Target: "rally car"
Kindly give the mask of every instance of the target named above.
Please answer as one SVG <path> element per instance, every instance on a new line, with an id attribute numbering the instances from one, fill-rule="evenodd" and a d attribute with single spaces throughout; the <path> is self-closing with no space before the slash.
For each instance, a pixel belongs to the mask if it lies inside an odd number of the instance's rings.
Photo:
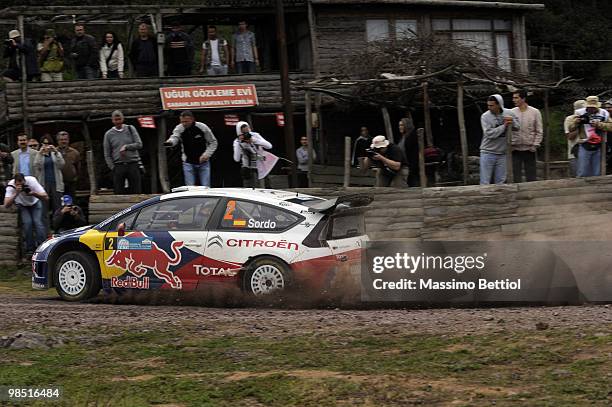
<path id="1" fill-rule="evenodd" d="M 145 290 L 163 289 L 176 290 L 195 290 L 204 285 L 222 283 L 235 284 L 248 293 L 262 295 L 294 286 L 325 287 L 347 264 L 359 261 L 366 237 L 363 212 L 373 197 L 366 195 L 349 195 L 328 199 L 286 191 L 263 189 L 180 187 L 165 195 L 155 197 L 127 208 L 96 225 L 79 228 L 52 237 L 39 246 L 32 258 L 32 286 L 36 289 L 55 288 L 62 298 L 69 301 L 80 301 L 96 296 L 100 290 L 122 292 L 126 289 Z"/>

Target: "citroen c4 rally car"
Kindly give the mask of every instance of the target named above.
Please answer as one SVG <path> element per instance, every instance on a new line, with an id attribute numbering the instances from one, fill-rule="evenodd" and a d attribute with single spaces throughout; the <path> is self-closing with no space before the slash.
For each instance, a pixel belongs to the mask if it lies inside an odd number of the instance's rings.
<path id="1" fill-rule="evenodd" d="M 97 295 L 101 288 L 108 292 L 126 289 L 149 290 L 161 289 L 178 290 L 193 290 L 210 283 L 227 283 L 237 285 L 246 292 L 259 295 L 294 286 L 324 288 L 348 264 L 360 261 L 362 249 L 367 238 L 363 213 L 373 197 L 365 195 L 347 195 L 328 200 L 287 191 L 259 189 L 213 189 L 202 187 L 181 187 L 173 189 L 172 193 L 152 198 L 125 209 L 96 225 L 79 228 L 54 236 L 39 246 L 32 259 L 32 286 L 36 289 L 55 288 L 62 298 L 69 301 L 83 300 Z"/>

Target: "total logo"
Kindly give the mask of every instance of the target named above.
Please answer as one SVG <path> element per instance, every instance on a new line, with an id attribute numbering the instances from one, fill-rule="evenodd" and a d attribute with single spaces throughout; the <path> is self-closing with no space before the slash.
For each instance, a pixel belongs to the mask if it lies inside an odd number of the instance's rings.
<path id="1" fill-rule="evenodd" d="M 123 280 L 116 277 L 111 277 L 111 287 L 118 288 L 143 289 L 150 289 L 149 281 L 149 277 L 145 277 L 141 280 L 134 277 L 129 276 Z"/>
<path id="2" fill-rule="evenodd" d="M 236 276 L 240 268 L 233 269 L 229 269 L 217 267 L 210 267 L 199 265 L 194 265 L 194 270 L 195 268 L 196 275 L 203 276 L 222 276 L 231 277 Z"/>

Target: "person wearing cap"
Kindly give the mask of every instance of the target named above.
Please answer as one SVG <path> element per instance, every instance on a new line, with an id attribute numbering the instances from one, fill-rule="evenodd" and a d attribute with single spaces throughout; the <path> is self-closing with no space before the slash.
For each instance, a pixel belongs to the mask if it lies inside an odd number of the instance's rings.
<path id="1" fill-rule="evenodd" d="M 487 105 L 488 111 L 482 114 L 481 119 L 481 127 L 483 132 L 483 136 L 480 147 L 480 185 L 487 185 L 491 183 L 492 178 L 495 184 L 502 184 L 506 182 L 506 152 L 507 148 L 506 133 L 507 128 L 511 126 L 514 131 L 521 129 L 517 118 L 511 110 L 504 108 L 504 104 L 502 96 L 498 94 L 488 96 Z"/>
<path id="2" fill-rule="evenodd" d="M 380 169 L 380 186 L 386 187 L 390 186 L 399 175 L 401 167 L 405 160 L 402 150 L 397 144 L 391 144 L 383 135 L 379 135 L 373 138 L 368 155 L 364 160 L 364 167 L 368 168 L 372 165 Z"/>
<path id="3" fill-rule="evenodd" d="M 570 177 L 575 177 L 577 173 L 577 157 L 579 145 L 577 142 L 579 138 L 582 139 L 586 139 L 583 133 L 584 131 L 583 126 L 574 126 L 576 116 L 573 114 L 566 117 L 564 121 L 564 132 L 567 139 L 567 147 Z M 586 107 L 586 100 L 581 99 L 574 102 L 573 106 L 575 111 Z"/>
<path id="4" fill-rule="evenodd" d="M 217 149 L 218 142 L 211 129 L 204 123 L 195 121 L 193 113 L 189 111 L 183 111 L 180 115 L 180 124 L 175 127 L 172 134 L 164 144 L 169 147 L 175 147 L 180 141 L 182 148 L 182 163 L 185 185 L 191 186 L 196 185 L 196 178 L 199 178 L 200 186 L 210 186 L 210 178 L 211 170 L 210 159 Z"/>
<path id="5" fill-rule="evenodd" d="M 25 55 L 26 73 L 26 80 L 30 81 L 34 80 L 40 76 L 40 72 L 33 42 L 28 38 L 22 38 L 21 33 L 17 30 L 11 30 L 8 35 L 8 41 L 5 42 L 5 47 L 3 57 L 9 59 L 8 68 L 2 74 L 5 80 L 12 81 L 17 81 L 21 80 L 22 68 L 22 55 Z"/>
<path id="6" fill-rule="evenodd" d="M 65 231 L 87 225 L 85 217 L 81 208 L 73 203 L 73 198 L 69 195 L 65 195 L 61 197 L 61 208 L 58 208 L 54 213 L 52 219 L 52 226 L 55 233 L 60 233 Z"/>
<path id="7" fill-rule="evenodd" d="M 142 149 L 142 141 L 135 127 L 131 125 L 124 125 L 124 116 L 121 111 L 117 110 L 112 113 L 111 118 L 114 126 L 105 133 L 103 141 L 104 156 L 107 165 L 113 174 L 113 188 L 115 194 L 141 194 L 141 173 L 139 167 L 140 156 L 138 150 Z M 128 182 L 128 188 L 124 187 L 126 179 Z"/>
<path id="8" fill-rule="evenodd" d="M 527 182 L 536 181 L 537 177 L 536 166 L 536 151 L 540 147 L 543 137 L 543 127 L 542 116 L 539 110 L 531 106 L 527 102 L 527 92 L 524 90 L 518 90 L 513 93 L 512 98 L 515 106 L 511 111 L 515 114 L 518 119 L 520 125 L 520 129 L 512 132 L 512 161 L 514 182 L 518 183 L 522 182 L 523 167 L 525 174 L 525 178 Z"/>
<path id="9" fill-rule="evenodd" d="M 167 62 L 167 76 L 186 76 L 191 75 L 192 66 L 195 52 L 191 36 L 183 31 L 181 25 L 178 23 L 173 23 L 171 32 L 167 34 L 165 46 L 165 59 Z"/>
<path id="10" fill-rule="evenodd" d="M 99 55 L 95 37 L 85 33 L 85 25 L 79 23 L 74 26 L 75 37 L 71 40 L 70 49 L 70 57 L 73 61 L 75 67 L 77 79 L 87 79 L 89 80 L 97 78 L 98 66 L 98 61 Z"/>
<path id="11" fill-rule="evenodd" d="M 39 43 L 37 48 L 38 52 L 38 58 L 41 74 L 41 81 L 46 82 L 63 80 L 64 62 L 64 50 L 62 45 L 56 38 L 55 30 L 51 29 L 46 29 L 43 41 Z"/>
<path id="12" fill-rule="evenodd" d="M 582 137 L 577 137 L 578 148 L 577 173 L 577 177 L 582 177 L 597 176 L 601 175 L 601 145 L 606 136 L 608 131 L 612 131 L 612 123 L 609 121 L 610 117 L 608 111 L 601 108 L 601 104 L 597 96 L 588 96 L 586 99 L 586 107 L 575 110 L 574 122 L 569 127 L 570 132 L 580 128 Z"/>

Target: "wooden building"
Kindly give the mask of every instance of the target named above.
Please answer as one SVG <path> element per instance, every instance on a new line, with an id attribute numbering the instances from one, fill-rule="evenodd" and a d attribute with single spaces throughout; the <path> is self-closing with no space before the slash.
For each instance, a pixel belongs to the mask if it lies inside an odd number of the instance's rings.
<path id="1" fill-rule="evenodd" d="M 0 100 L 0 127 L 11 143 L 19 130 L 25 128 L 37 136 L 65 128 L 73 134 L 73 139 L 89 159 L 88 166 L 89 177 L 83 177 L 82 187 L 94 193 L 110 184 L 101 155 L 101 141 L 105 130 L 111 127 L 110 114 L 115 109 L 122 110 L 134 125 L 138 116 L 146 115 L 155 117 L 157 129 L 140 129 L 144 144 L 143 157 L 148 170 L 147 193 L 166 189 L 182 182 L 177 154 L 168 154 L 161 144 L 178 121 L 176 112 L 163 111 L 158 88 L 168 86 L 251 84 L 256 86 L 259 103 L 255 108 L 205 109 L 196 111 L 197 119 L 210 125 L 220 142 L 217 169 L 213 168 L 213 185 L 232 185 L 236 180 L 229 175 L 237 171 L 231 160 L 231 144 L 235 136 L 234 127 L 226 125 L 226 115 L 236 115 L 253 123 L 253 127 L 272 142 L 276 155 L 293 156 L 285 148 L 285 142 L 276 117 L 283 109 L 279 71 L 280 67 L 276 29 L 275 0 L 204 0 L 179 6 L 163 4 L 110 6 L 56 5 L 43 7 L 17 6 L 0 10 L 0 23 L 20 29 L 28 37 L 34 37 L 45 28 L 62 28 L 68 33 L 74 21 L 84 21 L 93 33 L 111 25 L 123 24 L 132 39 L 138 21 L 152 21 L 156 31 L 162 31 L 169 21 L 179 18 L 185 28 L 194 34 L 210 25 L 232 27 L 245 17 L 257 36 L 262 63 L 260 73 L 248 75 L 166 77 L 84 81 L 78 80 L 50 83 L 7 83 L 4 95 Z M 543 5 L 506 2 L 443 0 L 284 0 L 289 71 L 292 79 L 301 80 L 332 74 L 339 59 L 352 51 L 362 49 L 371 41 L 432 32 L 449 40 L 474 42 L 482 52 L 497 59 L 501 68 L 525 73 L 528 67 L 524 17 L 526 13 L 541 9 Z M 353 123 L 350 114 L 339 112 L 331 105 L 321 105 L 320 97 L 315 104 L 315 112 L 319 113 L 316 139 L 321 161 L 336 164 L 342 157 L 339 148 L 345 135 L 356 136 L 360 123 Z M 304 94 L 292 88 L 291 101 L 294 107 L 295 141 L 306 132 Z M 382 121 L 377 111 L 358 113 L 363 123 Z"/>

